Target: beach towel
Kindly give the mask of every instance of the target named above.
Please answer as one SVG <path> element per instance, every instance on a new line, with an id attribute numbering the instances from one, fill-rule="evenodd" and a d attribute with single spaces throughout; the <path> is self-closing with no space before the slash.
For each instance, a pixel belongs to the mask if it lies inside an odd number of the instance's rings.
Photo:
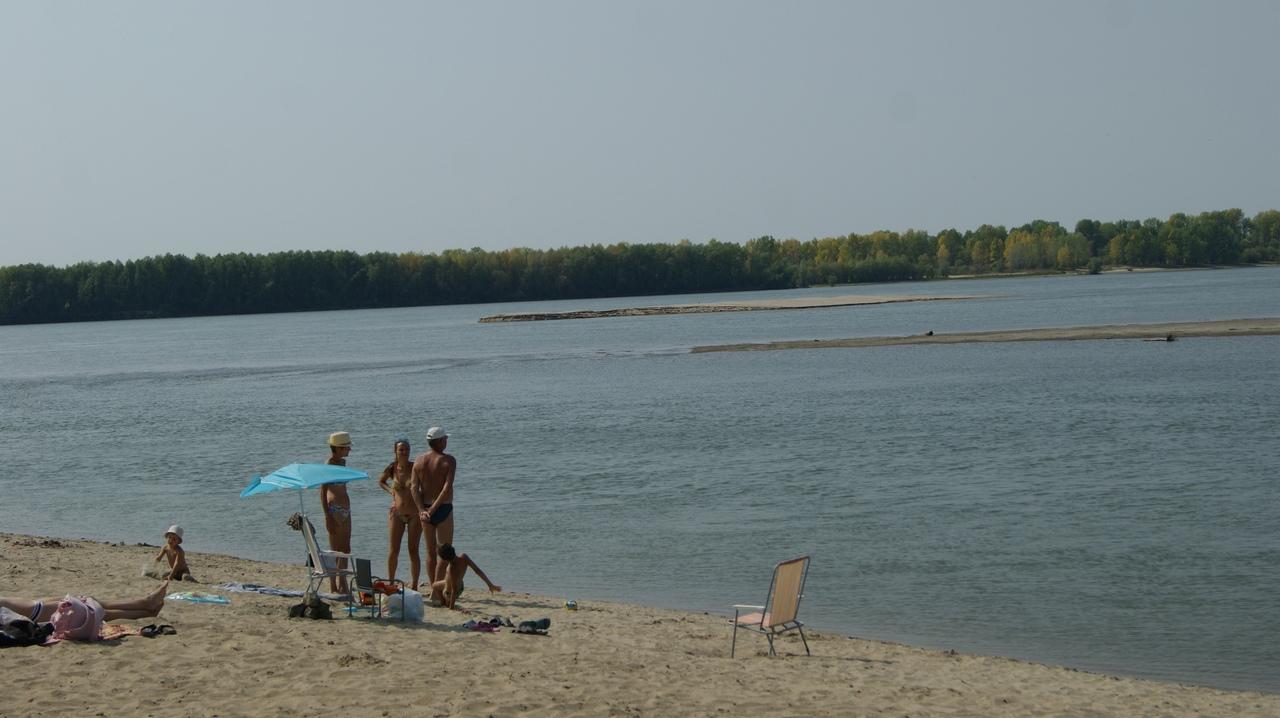
<path id="1" fill-rule="evenodd" d="M 99 633 L 99 640 L 114 640 L 122 638 L 125 636 L 136 636 L 142 634 L 138 628 L 116 624 L 103 624 Z"/>
<path id="2" fill-rule="evenodd" d="M 222 605 L 227 605 L 231 603 L 230 599 L 219 595 L 195 591 L 190 592 L 178 592 L 172 593 L 166 596 L 166 600 L 180 600 L 195 603 Z"/>
<path id="3" fill-rule="evenodd" d="M 228 591 L 245 593 L 251 592 L 268 595 L 287 597 L 300 597 L 304 595 L 304 592 L 299 590 L 288 590 L 256 584 L 247 584 L 235 582 L 225 582 L 214 587 Z"/>

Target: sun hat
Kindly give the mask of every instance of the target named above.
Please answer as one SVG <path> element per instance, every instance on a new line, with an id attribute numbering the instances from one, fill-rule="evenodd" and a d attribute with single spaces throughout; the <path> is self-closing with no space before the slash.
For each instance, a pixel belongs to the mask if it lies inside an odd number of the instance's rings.
<path id="1" fill-rule="evenodd" d="M 329 437 L 328 444 L 332 447 L 351 447 L 351 438 L 349 432 L 343 431 L 333 432 Z"/>
<path id="2" fill-rule="evenodd" d="M 175 534 L 178 538 L 180 544 L 182 541 L 184 532 L 180 526 L 176 525 L 172 525 L 165 531 L 165 535 L 171 534 Z"/>
<path id="3" fill-rule="evenodd" d="M 91 641 L 98 639 L 104 616 L 104 611 L 100 603 L 89 597 L 78 597 L 66 595 L 50 618 L 54 628 L 53 636 L 58 639 Z"/>
<path id="4" fill-rule="evenodd" d="M 426 440 L 429 442 L 434 440 L 448 437 L 448 434 L 443 427 L 435 426 L 428 429 L 426 436 Z"/>

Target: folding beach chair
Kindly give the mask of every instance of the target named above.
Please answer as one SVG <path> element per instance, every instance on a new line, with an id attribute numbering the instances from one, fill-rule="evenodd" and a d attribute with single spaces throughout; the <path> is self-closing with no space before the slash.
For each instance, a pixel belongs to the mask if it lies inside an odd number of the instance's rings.
<path id="1" fill-rule="evenodd" d="M 736 631 L 740 628 L 764 634 L 769 641 L 769 655 L 776 655 L 773 638 L 794 629 L 799 632 L 807 655 L 811 655 L 802 628 L 802 624 L 797 618 L 810 558 L 806 555 L 778 563 L 775 567 L 765 605 L 734 605 L 733 634 L 731 645 L 731 658 L 736 648 Z M 743 614 L 744 610 L 753 612 Z"/>
<path id="2" fill-rule="evenodd" d="M 393 582 L 372 575 L 371 563 L 369 559 L 354 558 L 355 573 L 353 595 L 357 599 L 355 607 L 369 607 L 372 616 L 381 616 L 383 612 L 384 595 L 399 593 L 403 602 L 404 590 L 404 585 L 398 581 Z M 402 620 L 406 620 L 403 611 L 401 611 Z"/>
<path id="3" fill-rule="evenodd" d="M 324 579 L 345 577 L 349 579 L 354 575 L 351 570 L 338 567 L 338 559 L 346 559 L 349 566 L 353 556 L 347 553 L 320 549 L 312 525 L 304 519 L 301 523 L 301 529 L 305 539 L 311 564 L 307 594 L 316 594 Z M 348 589 L 352 584 L 348 580 Z"/>

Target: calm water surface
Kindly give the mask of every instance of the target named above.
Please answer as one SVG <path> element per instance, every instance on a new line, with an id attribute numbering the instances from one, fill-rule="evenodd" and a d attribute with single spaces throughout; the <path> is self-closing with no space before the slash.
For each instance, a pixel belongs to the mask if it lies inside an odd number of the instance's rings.
<path id="1" fill-rule="evenodd" d="M 283 521 L 299 505 L 296 493 L 237 499 L 252 475 L 292 461 L 320 461 L 328 432 L 344 428 L 356 436 L 351 465 L 375 473 L 390 460 L 393 438 L 407 434 L 421 451 L 426 427 L 444 424 L 459 462 L 456 541 L 509 590 L 723 612 L 733 603 L 763 601 L 771 563 L 804 552 L 814 557 L 802 615 L 816 628 L 957 650 L 1007 655 L 1090 669 L 1236 688 L 1280 691 L 1280 401 L 1280 338 L 1185 339 L 1172 344 L 1123 341 L 1023 343 L 691 355 L 687 348 L 700 344 L 1053 326 L 1280 316 L 1280 268 L 945 282 L 716 295 L 14 327 L 0 327 L 0 439 L 9 450 L 0 531 L 157 543 L 170 522 L 186 526 L 189 549 L 296 563 L 302 543 Z M 787 311 L 480 325 L 477 318 L 492 313 L 851 293 L 1000 295 L 989 299 Z M 387 499 L 371 481 L 352 484 L 355 553 L 383 560 Z"/>

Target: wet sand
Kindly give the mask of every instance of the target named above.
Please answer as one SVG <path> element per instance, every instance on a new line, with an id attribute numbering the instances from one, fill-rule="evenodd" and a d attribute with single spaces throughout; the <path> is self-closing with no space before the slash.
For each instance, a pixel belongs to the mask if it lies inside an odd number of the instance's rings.
<path id="1" fill-rule="evenodd" d="M 539 321 L 637 316 L 803 309 L 926 301 L 981 299 L 992 298 L 999 295 L 850 295 L 835 297 L 816 297 L 783 299 L 749 300 L 695 304 L 659 305 L 600 310 L 578 310 L 559 312 L 529 313 L 491 315 L 480 318 L 480 323 Z"/>
<path id="2" fill-rule="evenodd" d="M 1145 324 L 1086 326 L 952 333 L 928 332 L 916 335 L 780 341 L 775 342 L 698 346 L 692 349 L 693 353 L 798 349 L 853 348 L 928 344 L 950 344 L 994 342 L 1105 340 L 1113 339 L 1159 341 L 1198 337 L 1261 336 L 1280 335 L 1280 318 L 1256 318 L 1192 322 Z"/>

